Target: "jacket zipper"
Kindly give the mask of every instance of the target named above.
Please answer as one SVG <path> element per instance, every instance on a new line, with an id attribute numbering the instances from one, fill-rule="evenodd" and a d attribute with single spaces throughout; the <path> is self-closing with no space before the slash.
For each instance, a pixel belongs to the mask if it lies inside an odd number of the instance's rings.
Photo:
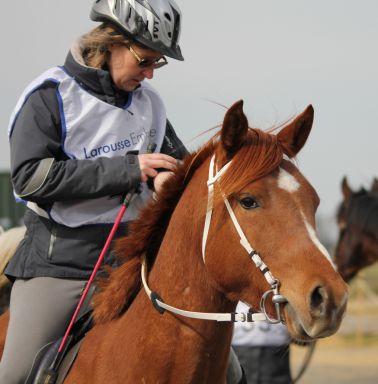
<path id="1" fill-rule="evenodd" d="M 54 224 L 53 224 L 51 229 L 51 233 L 49 245 L 48 252 L 48 260 L 51 260 L 52 256 L 52 253 L 57 236 L 57 226 Z"/>

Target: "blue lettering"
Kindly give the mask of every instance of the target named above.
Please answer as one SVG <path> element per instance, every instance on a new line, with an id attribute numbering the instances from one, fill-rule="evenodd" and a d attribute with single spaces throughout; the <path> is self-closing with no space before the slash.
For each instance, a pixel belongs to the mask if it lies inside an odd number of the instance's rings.
<path id="1" fill-rule="evenodd" d="M 96 157 L 98 154 L 96 149 L 92 149 L 90 153 L 91 157 Z"/>
<path id="2" fill-rule="evenodd" d="M 135 132 L 131 132 L 133 133 L 130 133 L 130 138 L 133 145 L 136 145 L 138 142 L 136 138 L 135 137 Z"/>
<path id="3" fill-rule="evenodd" d="M 103 154 L 107 154 L 111 152 L 115 152 L 123 150 L 137 144 L 142 141 L 146 137 L 146 133 L 142 133 L 137 135 L 134 131 L 130 135 L 130 140 L 126 139 L 108 144 L 101 145 L 96 148 L 90 149 L 83 147 L 84 157 L 86 159 L 94 158 L 102 155 Z M 156 130 L 152 130 L 154 131 L 153 135 L 155 134 Z M 149 134 L 151 135 L 151 131 Z"/>
<path id="4" fill-rule="evenodd" d="M 92 158 L 90 157 L 92 156 L 88 156 L 86 150 L 85 146 L 84 149 L 84 154 L 86 159 Z"/>
<path id="5" fill-rule="evenodd" d="M 141 134 L 137 135 L 138 144 L 140 142 L 143 142 L 146 135 L 143 131 Z"/>

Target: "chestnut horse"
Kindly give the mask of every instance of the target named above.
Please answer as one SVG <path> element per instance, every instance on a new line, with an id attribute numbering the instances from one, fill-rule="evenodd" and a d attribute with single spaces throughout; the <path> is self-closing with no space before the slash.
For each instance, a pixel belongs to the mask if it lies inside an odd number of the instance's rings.
<path id="1" fill-rule="evenodd" d="M 133 383 L 223 384 L 225 380 L 234 321 L 256 320 L 266 317 L 270 322 L 285 321 L 292 337 L 298 340 L 311 340 L 331 335 L 338 329 L 346 307 L 347 286 L 335 269 L 329 255 L 316 236 L 314 218 L 319 199 L 315 191 L 291 160 L 303 148 L 312 127 L 313 109 L 309 107 L 276 135 L 249 127 L 240 101 L 233 105 L 227 112 L 220 132 L 196 153 L 188 157 L 175 175 L 167 181 L 164 191 L 142 211 L 140 217 L 130 226 L 130 235 L 117 241 L 116 248 L 121 265 L 111 273 L 94 299 L 95 325 L 85 338 L 78 355 L 64 383 Z M 261 313 L 233 314 L 239 299 L 258 311 L 261 302 Z"/>
<path id="2" fill-rule="evenodd" d="M 342 277 L 348 282 L 363 268 L 371 265 L 378 260 L 378 182 L 375 178 L 369 191 L 363 188 L 358 191 L 353 191 L 348 184 L 346 177 L 343 177 L 342 184 L 343 200 L 338 209 L 337 218 L 339 229 L 339 237 L 335 253 L 335 262 Z"/>

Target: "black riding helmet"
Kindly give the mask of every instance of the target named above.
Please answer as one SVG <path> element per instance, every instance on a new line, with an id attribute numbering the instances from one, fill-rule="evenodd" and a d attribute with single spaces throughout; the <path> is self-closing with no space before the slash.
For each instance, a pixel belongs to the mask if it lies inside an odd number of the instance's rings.
<path id="1" fill-rule="evenodd" d="M 179 8 L 173 0 L 96 0 L 91 9 L 90 18 L 95 21 L 108 22 L 115 26 L 124 35 L 149 48 L 166 56 L 179 60 L 184 60 L 178 43 L 180 34 L 181 18 L 181 12 Z"/>

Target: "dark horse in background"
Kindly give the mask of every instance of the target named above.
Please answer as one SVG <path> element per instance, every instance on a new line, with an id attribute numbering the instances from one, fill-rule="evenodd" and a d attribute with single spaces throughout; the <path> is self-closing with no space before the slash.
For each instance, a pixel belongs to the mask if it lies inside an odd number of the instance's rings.
<path id="1" fill-rule="evenodd" d="M 349 281 L 363 268 L 373 264 L 378 260 L 378 179 L 374 179 L 370 191 L 363 188 L 357 191 L 353 191 L 344 176 L 342 183 L 343 200 L 338 209 L 337 218 L 339 229 L 339 238 L 335 253 L 335 261 L 338 267 L 339 272 L 345 281 Z"/>

